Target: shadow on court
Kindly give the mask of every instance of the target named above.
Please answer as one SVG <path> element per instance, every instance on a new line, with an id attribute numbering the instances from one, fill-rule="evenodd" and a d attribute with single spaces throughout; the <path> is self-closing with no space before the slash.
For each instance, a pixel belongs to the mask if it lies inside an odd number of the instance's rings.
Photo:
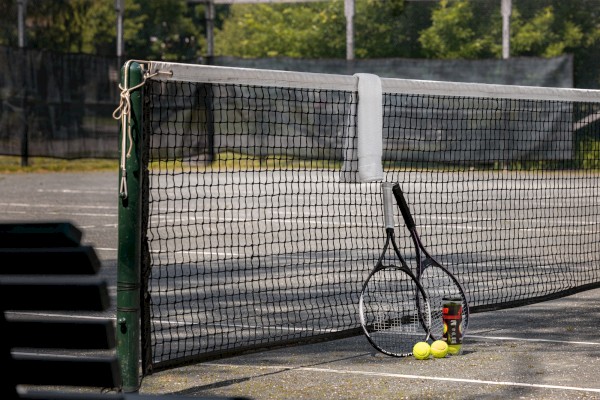
<path id="1" fill-rule="evenodd" d="M 517 308 L 472 315 L 463 355 L 455 357 L 420 361 L 410 358 L 391 358 L 375 351 L 363 336 L 327 342 L 268 350 L 154 373 L 142 379 L 141 393 L 170 394 L 184 394 L 194 396 L 243 396 L 258 400 L 279 399 L 513 399 L 600 399 L 600 342 L 598 332 L 600 288 L 559 299 Z M 116 283 L 117 213 L 116 209 L 118 180 L 115 173 L 85 174 L 16 174 L 0 175 L 0 218 L 4 221 L 33 221 L 48 220 L 71 221 L 83 230 L 85 242 L 94 245 L 103 264 L 102 272 L 112 285 L 110 289 L 113 297 Z"/>
<path id="2" fill-rule="evenodd" d="M 143 378 L 141 392 L 154 393 L 172 393 L 196 396 L 246 396 L 256 399 L 542 399 L 600 399 L 600 341 L 597 337 L 597 326 L 600 316 L 597 305 L 600 290 L 592 290 L 565 298 L 502 311 L 473 314 L 463 355 L 441 359 L 417 360 L 410 358 L 394 358 L 376 352 L 362 336 L 328 342 L 270 350 L 159 372 Z"/>

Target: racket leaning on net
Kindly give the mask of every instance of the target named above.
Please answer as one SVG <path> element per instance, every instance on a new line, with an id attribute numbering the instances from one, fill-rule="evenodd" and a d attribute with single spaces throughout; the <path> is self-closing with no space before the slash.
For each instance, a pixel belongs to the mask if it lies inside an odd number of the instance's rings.
<path id="1" fill-rule="evenodd" d="M 364 283 L 360 295 L 359 306 L 360 322 L 363 330 L 369 342 L 379 351 L 390 356 L 403 357 L 412 355 L 412 349 L 415 343 L 428 340 L 431 321 L 431 312 L 425 291 L 402 257 L 395 240 L 392 189 L 392 184 L 383 183 L 384 218 L 386 234 L 386 240 L 381 253 L 375 266 Z M 392 260 L 398 264 L 386 264 Z"/>
<path id="2" fill-rule="evenodd" d="M 430 255 L 423 244 L 417 232 L 416 225 L 399 184 L 395 183 L 392 190 L 398 206 L 404 219 L 405 223 L 415 247 L 417 266 L 417 278 L 427 294 L 430 303 L 432 323 L 430 331 L 431 339 L 436 340 L 442 339 L 444 332 L 443 309 L 446 301 L 450 301 L 461 303 L 461 308 L 457 315 L 461 313 L 462 321 L 460 328 L 463 336 L 466 331 L 468 325 L 469 315 L 468 303 L 462 286 L 453 274 Z"/>

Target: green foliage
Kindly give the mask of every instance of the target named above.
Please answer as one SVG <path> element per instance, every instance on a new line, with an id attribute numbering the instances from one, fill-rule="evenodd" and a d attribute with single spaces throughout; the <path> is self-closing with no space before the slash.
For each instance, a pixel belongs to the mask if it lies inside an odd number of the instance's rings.
<path id="1" fill-rule="evenodd" d="M 414 58 L 500 58 L 502 54 L 502 18 L 500 10 L 500 1 L 448 0 L 407 4 L 404 0 L 356 0 L 354 24 L 354 49 L 357 58 L 405 57 Z M 216 51 L 218 55 L 249 57 L 286 56 L 311 58 L 328 57 L 343 58 L 345 53 L 345 21 L 343 0 L 333 0 L 329 2 L 298 4 L 262 4 L 234 5 L 216 33 Z M 568 53 L 584 56 L 587 48 L 600 45 L 600 13 L 597 0 L 579 0 L 572 2 L 557 0 L 539 0 L 513 3 L 511 22 L 511 55 L 552 57 Z"/>
<path id="2" fill-rule="evenodd" d="M 600 170 L 600 140 L 589 139 L 589 140 L 582 141 L 579 145 L 577 153 L 577 157 L 580 164 L 579 167 L 588 170 Z"/>
<path id="3" fill-rule="evenodd" d="M 417 45 L 418 33 L 419 29 L 429 23 L 431 4 L 423 3 L 416 7 L 407 7 L 405 0 L 356 0 L 356 12 L 354 20 L 355 30 L 355 54 L 357 58 L 375 58 L 398 57 L 417 58 L 422 56 L 420 49 Z"/>
<path id="4" fill-rule="evenodd" d="M 27 12 L 27 28 L 26 45 L 30 47 L 61 52 L 86 53 L 102 53 L 103 48 L 114 41 L 115 34 L 113 2 L 109 0 L 96 1 L 78 0 L 57 0 L 53 1 L 36 1 L 35 5 L 28 1 Z"/>
<path id="5" fill-rule="evenodd" d="M 484 7 L 484 3 L 471 0 L 441 0 L 432 14 L 432 24 L 427 28 L 422 30 L 419 40 L 428 58 L 463 58 L 470 59 L 492 57 L 500 57 L 502 53 L 502 20 L 499 4 L 494 10 Z M 596 24 L 590 24 L 590 16 L 571 10 L 578 9 L 579 2 L 569 4 L 569 9 L 555 1 L 547 1 L 543 7 L 514 2 L 510 22 L 511 56 L 531 56 L 552 57 L 561 55 L 596 43 L 600 37 L 600 29 L 598 16 L 596 16 Z"/>
<path id="6" fill-rule="evenodd" d="M 116 21 L 115 0 L 38 0 L 27 2 L 26 13 L 27 17 L 26 38 L 26 47 L 60 52 L 85 53 L 103 55 L 114 55 L 116 51 Z M 195 60 L 202 55 L 202 50 L 205 46 L 204 29 L 204 6 L 189 6 L 186 0 L 127 0 L 123 24 L 126 57 L 131 58 L 177 60 Z M 17 0 L 6 0 L 0 3 L 0 20 L 2 24 L 0 31 L 0 44 L 17 46 Z"/>
<path id="7" fill-rule="evenodd" d="M 187 60 L 195 61 L 200 56 L 205 42 L 203 28 L 203 21 L 204 15 L 203 10 L 200 6 L 195 8 L 190 7 L 185 0 L 155 0 L 151 1 L 139 0 L 126 2 L 131 4 L 126 11 L 124 31 L 125 33 L 126 51 L 128 58 L 179 61 Z M 202 26 L 197 22 L 202 21 Z"/>
<path id="8" fill-rule="evenodd" d="M 502 53 L 502 19 L 500 13 L 500 0 L 441 0 L 437 2 L 409 2 L 405 0 L 355 0 L 354 35 L 354 51 L 357 58 L 405 57 L 410 58 L 500 58 Z M 215 54 L 247 57 L 266 57 L 281 56 L 311 58 L 346 58 L 346 19 L 344 13 L 344 0 L 331 0 L 320 2 L 273 4 L 248 4 L 218 5 L 216 15 Z M 530 0 L 514 1 L 511 22 L 511 55 L 551 57 L 568 53 L 575 54 L 575 62 L 592 64 L 600 53 L 600 0 Z M 127 0 L 124 21 L 125 54 L 127 58 L 195 61 L 206 53 L 204 5 L 181 0 Z M 27 47 L 62 52 L 75 52 L 114 56 L 116 48 L 116 15 L 113 0 L 37 0 L 27 2 Z M 0 0 L 0 45 L 17 46 L 17 0 Z M 600 74 L 580 67 L 582 72 L 600 83 Z"/>
<path id="9" fill-rule="evenodd" d="M 514 55 L 536 55 L 546 57 L 552 57 L 564 54 L 567 50 L 571 50 L 583 44 L 584 34 L 582 30 L 575 22 L 567 20 L 561 20 L 556 16 L 553 6 L 548 6 L 538 11 L 532 18 L 525 21 L 517 10 L 513 15 L 511 23 L 511 28 L 514 32 L 511 36 L 511 47 Z"/>
<path id="10" fill-rule="evenodd" d="M 12 46 L 16 47 L 18 45 L 17 40 L 17 5 L 16 1 L 0 1 L 0 45 L 5 46 Z"/>
<path id="11" fill-rule="evenodd" d="M 26 47 L 60 52 L 85 53 L 104 55 L 114 55 L 116 44 L 116 36 L 114 0 L 38 0 L 27 2 L 26 13 Z M 17 47 L 17 0 L 5 0 L 0 3 L 0 44 Z"/>
<path id="12" fill-rule="evenodd" d="M 478 22 L 481 16 L 475 14 L 469 0 L 452 1 L 442 0 L 432 14 L 432 23 L 430 27 L 423 30 L 419 39 L 426 55 L 432 58 L 443 58 L 448 59 L 461 58 L 472 59 L 488 55 L 490 51 L 490 45 L 493 41 L 489 38 L 498 33 L 498 25 L 493 19 L 486 27 L 488 33 L 484 34 L 478 29 Z"/>
<path id="13" fill-rule="evenodd" d="M 112 171 L 117 172 L 119 168 L 119 164 L 118 160 L 106 159 L 78 159 L 72 160 L 56 159 L 44 157 L 30 157 L 27 161 L 27 165 L 24 167 L 22 157 L 12 156 L 0 156 L 0 173 L 10 173 L 17 172 L 21 173 L 34 172 L 38 173 L 43 172 L 87 172 Z"/>
<path id="14" fill-rule="evenodd" d="M 231 5 L 229 17 L 224 21 L 221 29 L 217 29 L 215 33 L 215 46 L 219 55 L 230 55 L 246 57 L 271 57 L 278 56 L 301 57 L 329 57 L 345 57 L 345 20 L 343 12 L 343 2 L 339 0 L 329 2 L 298 4 L 249 4 Z"/>
<path id="15" fill-rule="evenodd" d="M 269 57 L 278 56 L 316 58 L 346 58 L 346 22 L 343 0 L 333 0 L 327 2 L 296 4 L 259 4 L 233 5 L 222 25 L 215 33 L 216 51 L 218 55 L 245 57 Z M 430 5 L 424 4 L 420 7 L 407 8 L 404 0 L 356 0 L 354 22 L 354 51 L 357 58 L 376 58 L 400 56 L 409 57 L 416 57 L 420 55 L 420 50 L 416 45 L 418 27 L 428 22 Z"/>

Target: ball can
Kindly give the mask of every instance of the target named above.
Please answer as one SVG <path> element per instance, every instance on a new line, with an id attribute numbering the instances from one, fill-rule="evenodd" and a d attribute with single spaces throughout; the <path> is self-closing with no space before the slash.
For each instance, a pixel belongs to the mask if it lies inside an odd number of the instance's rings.
<path id="1" fill-rule="evenodd" d="M 442 340 L 446 341 L 448 346 L 448 354 L 455 355 L 462 353 L 463 332 L 462 327 L 462 300 L 459 298 L 442 298 L 443 306 L 442 312 L 443 324 L 443 335 Z"/>

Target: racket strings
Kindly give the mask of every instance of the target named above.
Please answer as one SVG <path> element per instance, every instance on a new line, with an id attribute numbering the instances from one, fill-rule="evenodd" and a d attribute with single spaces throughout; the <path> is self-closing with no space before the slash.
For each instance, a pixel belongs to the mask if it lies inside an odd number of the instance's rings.
<path id="1" fill-rule="evenodd" d="M 367 327 L 369 337 L 373 344 L 384 353 L 401 356 L 411 354 L 413 344 L 428 337 L 426 327 L 430 325 L 430 312 L 428 304 L 422 296 L 416 282 L 410 275 L 399 268 L 393 267 L 385 267 L 373 273 L 364 286 L 361 297 L 362 321 L 363 327 Z"/>
<path id="2" fill-rule="evenodd" d="M 442 268 L 435 266 L 430 266 L 425 268 L 419 278 L 421 284 L 427 294 L 431 309 L 431 336 L 434 340 L 442 338 L 444 331 L 443 313 L 444 303 L 449 299 L 459 299 L 463 302 L 462 313 L 463 332 L 465 330 L 468 320 L 466 300 L 462 291 L 454 279 Z"/>

